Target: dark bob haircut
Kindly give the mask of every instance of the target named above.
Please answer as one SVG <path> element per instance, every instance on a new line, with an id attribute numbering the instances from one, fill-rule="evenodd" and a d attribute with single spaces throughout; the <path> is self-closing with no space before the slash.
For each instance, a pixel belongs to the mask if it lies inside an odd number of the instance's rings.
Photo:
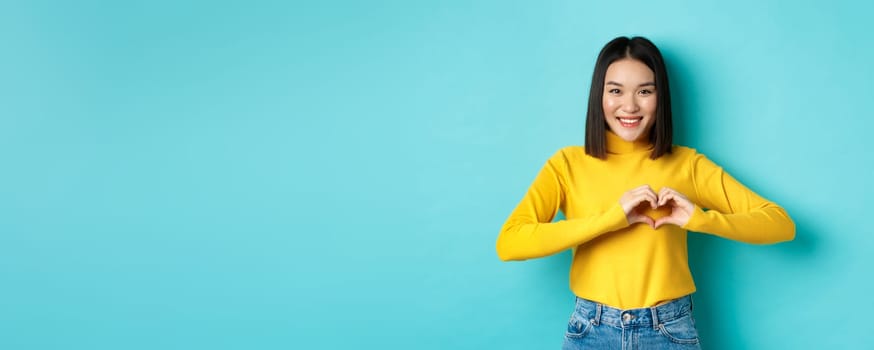
<path id="1" fill-rule="evenodd" d="M 654 146 L 650 159 L 656 159 L 667 153 L 671 153 L 672 141 L 672 118 L 670 92 L 667 73 L 662 55 L 656 46 L 649 40 L 643 37 L 617 37 L 605 45 L 598 56 L 591 82 L 586 123 L 585 150 L 586 154 L 603 160 L 607 157 L 606 148 L 606 133 L 607 127 L 602 103 L 606 72 L 611 63 L 622 59 L 629 58 L 642 62 L 654 72 L 657 100 L 655 120 L 649 135 L 649 140 Z"/>

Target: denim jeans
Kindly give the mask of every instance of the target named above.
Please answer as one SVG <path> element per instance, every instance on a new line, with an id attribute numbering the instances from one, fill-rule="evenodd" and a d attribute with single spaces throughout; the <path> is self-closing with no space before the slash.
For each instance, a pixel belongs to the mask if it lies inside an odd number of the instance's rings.
<path id="1" fill-rule="evenodd" d="M 698 335 L 692 314 L 692 303 L 691 296 L 685 296 L 654 307 L 625 310 L 615 308 L 577 297 L 574 311 L 569 321 L 562 350 L 584 349 L 651 350 L 674 349 L 700 349 Z"/>

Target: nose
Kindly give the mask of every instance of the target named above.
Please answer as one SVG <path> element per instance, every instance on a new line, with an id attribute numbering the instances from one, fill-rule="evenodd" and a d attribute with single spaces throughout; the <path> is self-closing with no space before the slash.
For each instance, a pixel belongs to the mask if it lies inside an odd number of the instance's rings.
<path id="1" fill-rule="evenodd" d="M 633 113 L 637 112 L 640 108 L 638 102 L 633 94 L 627 94 L 629 95 L 624 97 L 622 105 L 622 111 L 625 113 Z"/>

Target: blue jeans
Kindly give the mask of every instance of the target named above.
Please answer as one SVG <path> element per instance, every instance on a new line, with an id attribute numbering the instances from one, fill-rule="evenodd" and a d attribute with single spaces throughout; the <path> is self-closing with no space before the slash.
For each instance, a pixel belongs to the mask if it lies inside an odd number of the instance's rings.
<path id="1" fill-rule="evenodd" d="M 690 296 L 685 296 L 654 307 L 625 310 L 615 308 L 577 297 L 574 311 L 569 321 L 562 350 L 585 349 L 650 350 L 673 349 L 700 349 L 698 335 L 692 314 L 692 301 Z"/>

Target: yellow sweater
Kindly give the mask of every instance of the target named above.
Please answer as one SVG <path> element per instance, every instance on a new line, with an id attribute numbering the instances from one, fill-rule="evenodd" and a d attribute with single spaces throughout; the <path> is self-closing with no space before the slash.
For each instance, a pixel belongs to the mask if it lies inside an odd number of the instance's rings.
<path id="1" fill-rule="evenodd" d="M 784 209 L 752 192 L 711 161 L 691 148 L 674 146 L 671 153 L 654 160 L 650 159 L 652 145 L 642 141 L 628 142 L 607 131 L 608 157 L 603 160 L 586 155 L 582 145 L 562 148 L 548 160 L 521 201 L 501 229 L 497 242 L 497 253 L 501 260 L 523 260 L 551 255 L 574 247 L 570 276 L 570 288 L 577 296 L 623 309 L 647 307 L 695 292 L 695 287 L 688 264 L 687 230 L 711 234 L 734 240 L 751 243 L 774 243 L 794 239 L 795 225 Z M 645 224 L 629 225 L 619 201 L 623 193 L 642 184 L 649 184 L 657 194 L 664 185 L 685 194 L 696 206 L 693 215 L 684 227 L 665 225 L 655 229 Z M 647 208 L 649 217 L 657 219 L 670 213 L 670 208 L 662 207 L 654 210 Z M 559 209 L 565 214 L 566 220 L 551 223 Z"/>

